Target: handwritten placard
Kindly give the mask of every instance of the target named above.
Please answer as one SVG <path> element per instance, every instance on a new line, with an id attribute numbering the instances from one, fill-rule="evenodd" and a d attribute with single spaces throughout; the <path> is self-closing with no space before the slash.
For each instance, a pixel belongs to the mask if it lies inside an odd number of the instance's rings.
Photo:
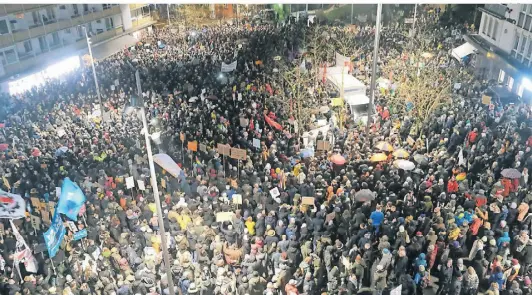
<path id="1" fill-rule="evenodd" d="M 41 220 L 38 216 L 31 215 L 31 221 L 32 227 L 36 230 L 40 230 Z"/>
<path id="2" fill-rule="evenodd" d="M 49 212 L 45 210 L 41 210 L 40 213 L 41 213 L 42 221 L 47 224 L 50 224 L 50 217 Z"/>
<path id="3" fill-rule="evenodd" d="M 240 194 L 235 194 L 232 196 L 232 200 L 233 204 L 236 204 L 241 205 L 242 203 L 242 195 Z"/>
<path id="4" fill-rule="evenodd" d="M 220 142 L 217 146 L 217 152 L 222 155 L 229 156 L 230 156 L 231 151 L 231 147 L 228 145 L 220 144 Z"/>
<path id="5" fill-rule="evenodd" d="M 140 180 L 137 180 L 137 182 L 139 190 L 140 190 L 144 191 L 145 190 L 145 186 L 144 181 Z"/>
<path id="6" fill-rule="evenodd" d="M 271 189 L 269 192 L 272 197 L 275 198 L 281 195 L 280 194 L 278 187 Z"/>
<path id="7" fill-rule="evenodd" d="M 207 152 L 207 146 L 205 144 L 201 144 L 199 145 L 200 151 L 205 152 Z"/>
<path id="8" fill-rule="evenodd" d="M 235 148 L 231 148 L 230 151 L 230 157 L 234 159 L 241 160 L 246 160 L 246 150 L 242 149 Z"/>
<path id="9" fill-rule="evenodd" d="M 232 222 L 234 215 L 234 213 L 232 212 L 220 212 L 216 214 L 216 222 L 221 222 L 228 221 Z"/>
<path id="10" fill-rule="evenodd" d="M 33 207 L 38 210 L 40 210 L 41 206 L 42 206 L 40 201 L 39 199 L 35 197 L 31 197 L 30 199 Z"/>
<path id="11" fill-rule="evenodd" d="M 482 104 L 486 105 L 490 105 L 491 103 L 491 96 L 483 95 L 482 98 Z"/>

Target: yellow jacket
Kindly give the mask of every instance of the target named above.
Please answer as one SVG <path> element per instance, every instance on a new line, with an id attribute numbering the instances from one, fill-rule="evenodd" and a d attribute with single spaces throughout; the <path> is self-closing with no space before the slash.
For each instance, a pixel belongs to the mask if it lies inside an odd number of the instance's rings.
<path id="1" fill-rule="evenodd" d="M 186 214 L 183 214 L 177 217 L 177 222 L 179 223 L 181 230 L 186 230 L 188 223 L 192 222 L 190 216 Z"/>
<path id="2" fill-rule="evenodd" d="M 257 224 L 253 221 L 246 221 L 245 224 L 246 228 L 247 228 L 250 235 L 255 235 L 255 224 Z"/>

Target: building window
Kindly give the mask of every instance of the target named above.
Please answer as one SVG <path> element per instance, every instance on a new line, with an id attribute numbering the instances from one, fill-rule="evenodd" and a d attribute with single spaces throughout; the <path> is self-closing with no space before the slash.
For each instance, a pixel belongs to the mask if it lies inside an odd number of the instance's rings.
<path id="1" fill-rule="evenodd" d="M 89 10 L 89 5 L 87 4 L 83 4 L 83 9 L 84 13 L 87 13 Z"/>
<path id="2" fill-rule="evenodd" d="M 489 20 L 487 34 L 487 36 L 491 37 L 493 22 L 492 18 L 490 16 Z"/>
<path id="3" fill-rule="evenodd" d="M 33 51 L 32 44 L 31 40 L 26 40 L 28 41 L 24 41 L 24 42 L 23 45 L 24 43 L 25 52 L 28 53 Z"/>
<path id="4" fill-rule="evenodd" d="M 501 70 L 500 71 L 498 81 L 500 83 L 502 83 L 504 81 L 505 75 L 505 71 Z"/>
<path id="5" fill-rule="evenodd" d="M 66 30 L 65 28 L 65 33 L 70 34 L 71 34 L 71 28 L 67 28 Z"/>
<path id="6" fill-rule="evenodd" d="M 110 9 L 111 8 L 111 4 L 102 4 L 102 6 L 103 10 Z"/>
<path id="7" fill-rule="evenodd" d="M 482 28 L 482 34 L 486 34 L 486 29 L 489 16 L 488 18 L 486 15 L 486 19 L 485 17 Z"/>
<path id="8" fill-rule="evenodd" d="M 523 83 L 521 83 L 518 88 L 517 93 L 518 96 L 521 97 L 523 96 L 524 89 L 524 85 L 521 84 Z"/>
<path id="9" fill-rule="evenodd" d="M 4 56 L 3 52 L 0 52 L 0 60 L 1 64 L 5 66 L 7 63 L 7 62 Z"/>
<path id="10" fill-rule="evenodd" d="M 58 32 L 53 32 L 52 34 L 53 44 L 56 45 L 60 44 L 60 41 Z"/>
<path id="11" fill-rule="evenodd" d="M 9 49 L 11 50 L 7 50 L 3 53 L 5 53 L 6 60 L 8 64 L 12 64 L 17 62 L 18 61 L 17 56 L 14 49 Z"/>
<path id="12" fill-rule="evenodd" d="M 0 20 L 0 35 L 7 34 L 9 34 L 9 29 L 7 24 L 7 20 Z"/>
<path id="13" fill-rule="evenodd" d="M 114 27 L 112 18 L 106 18 L 105 21 L 106 25 L 106 29 L 109 30 L 113 28 Z"/>
<path id="14" fill-rule="evenodd" d="M 529 37 L 524 37 L 521 42 L 519 50 L 520 55 L 521 54 L 523 53 L 526 46 L 526 45 L 528 38 Z"/>
<path id="15" fill-rule="evenodd" d="M 508 78 L 508 82 L 507 87 L 509 91 L 512 91 L 513 83 L 514 83 L 514 79 L 510 76 Z"/>
<path id="16" fill-rule="evenodd" d="M 530 30 L 530 25 L 532 21 L 532 16 L 528 15 L 527 14 L 526 19 L 523 29 L 528 30 Z"/>
<path id="17" fill-rule="evenodd" d="M 77 4 L 72 4 L 72 8 L 73 8 L 74 15 L 79 15 L 79 12 Z"/>
<path id="18" fill-rule="evenodd" d="M 516 50 L 517 50 L 519 42 L 520 37 L 521 36 L 517 34 L 516 33 L 515 38 L 513 49 Z"/>
<path id="19" fill-rule="evenodd" d="M 59 8 L 61 10 L 66 10 L 66 5 L 60 5 Z"/>
<path id="20" fill-rule="evenodd" d="M 496 38 L 498 30 L 498 21 L 496 20 L 494 20 L 493 30 L 492 37 L 493 40 L 496 40 Z"/>
<path id="21" fill-rule="evenodd" d="M 517 25 L 518 26 L 522 28 L 524 23 L 525 15 L 524 13 L 521 13 L 520 12 L 519 17 Z"/>
<path id="22" fill-rule="evenodd" d="M 81 26 L 78 26 L 76 27 L 78 36 L 80 38 L 84 37 L 83 36 L 83 28 L 82 30 Z"/>
<path id="23" fill-rule="evenodd" d="M 41 37 L 38 37 L 39 44 L 41 51 L 41 52 L 45 52 L 48 51 L 48 46 L 44 36 L 39 36 Z"/>
<path id="24" fill-rule="evenodd" d="M 48 7 L 47 9 L 46 7 L 46 12 L 48 20 L 50 21 L 55 20 L 56 16 L 55 17 L 55 12 L 53 8 L 54 7 Z"/>
<path id="25" fill-rule="evenodd" d="M 528 58 L 532 58 L 532 44 L 529 44 L 528 48 L 527 53 L 525 56 Z M 532 43 L 532 42 L 528 42 L 531 43 Z"/>

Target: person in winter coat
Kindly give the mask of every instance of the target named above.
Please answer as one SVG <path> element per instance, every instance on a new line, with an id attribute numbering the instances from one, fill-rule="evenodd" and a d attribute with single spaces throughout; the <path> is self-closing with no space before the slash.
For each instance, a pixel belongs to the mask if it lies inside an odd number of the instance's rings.
<path id="1" fill-rule="evenodd" d="M 453 269 L 453 261 L 452 259 L 448 259 L 446 264 L 441 266 L 440 273 L 439 283 L 439 287 L 436 293 L 437 295 L 442 294 L 446 294 L 450 291 L 452 287 Z"/>
<path id="2" fill-rule="evenodd" d="M 373 280 L 372 285 L 375 290 L 375 294 L 377 295 L 381 295 L 383 292 L 387 287 L 387 270 L 381 265 L 377 265 L 376 270 L 373 276 Z"/>
<path id="3" fill-rule="evenodd" d="M 478 289 L 479 285 L 479 278 L 476 273 L 473 267 L 469 266 L 471 267 L 468 267 L 467 271 L 463 279 L 463 283 L 464 283 L 463 289 L 464 295 L 472 295 L 477 294 Z"/>
<path id="4" fill-rule="evenodd" d="M 497 266 L 494 271 L 489 278 L 489 283 L 497 283 L 498 287 L 498 290 L 502 290 L 503 289 L 504 281 L 504 276 L 501 267 Z"/>

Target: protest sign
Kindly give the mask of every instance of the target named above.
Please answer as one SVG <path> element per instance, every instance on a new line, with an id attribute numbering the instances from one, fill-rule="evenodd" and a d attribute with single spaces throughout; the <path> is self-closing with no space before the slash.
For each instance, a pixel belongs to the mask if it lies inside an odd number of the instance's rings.
<path id="1" fill-rule="evenodd" d="M 0 223 L 0 235 L 4 235 L 5 233 L 4 228 L 4 224 L 2 223 Z"/>
<path id="2" fill-rule="evenodd" d="M 231 148 L 230 157 L 234 159 L 241 160 L 246 160 L 246 150 L 242 149 L 235 148 Z"/>
<path id="3" fill-rule="evenodd" d="M 402 285 L 399 285 L 399 286 L 395 288 L 390 291 L 390 295 L 401 295 L 402 293 Z"/>
<path id="4" fill-rule="evenodd" d="M 253 141 L 253 146 L 257 148 L 260 148 L 260 140 L 256 138 L 254 138 Z"/>
<path id="5" fill-rule="evenodd" d="M 228 156 L 230 155 L 231 147 L 228 145 L 226 145 L 218 143 L 217 148 L 217 152 L 222 155 Z"/>
<path id="6" fill-rule="evenodd" d="M 134 178 L 132 176 L 127 178 L 126 179 L 126 185 L 127 189 L 130 189 L 134 187 L 135 186 L 134 182 Z"/>
<path id="7" fill-rule="evenodd" d="M 137 185 L 138 183 L 139 190 L 145 190 L 145 186 L 144 181 L 140 180 L 137 180 Z"/>
<path id="8" fill-rule="evenodd" d="M 30 199 L 33 207 L 37 210 L 40 210 L 41 206 L 42 206 L 40 201 L 41 200 L 35 197 L 31 197 Z"/>
<path id="9" fill-rule="evenodd" d="M 57 130 L 57 134 L 59 137 L 63 137 L 66 133 L 64 129 L 59 129 Z"/>
<path id="10" fill-rule="evenodd" d="M 40 212 L 41 214 L 42 220 L 45 224 L 49 224 L 50 222 L 49 212 L 45 210 L 41 210 Z"/>
<path id="11" fill-rule="evenodd" d="M 228 221 L 232 222 L 234 215 L 234 213 L 232 212 L 220 212 L 216 214 L 216 222 L 221 222 Z"/>
<path id="12" fill-rule="evenodd" d="M 272 197 L 275 198 L 281 195 L 280 194 L 278 187 L 271 189 L 269 192 Z"/>
<path id="13" fill-rule="evenodd" d="M 83 229 L 79 231 L 75 233 L 74 232 L 73 239 L 75 241 L 76 241 L 86 237 L 88 233 L 87 234 L 87 229 Z"/>
<path id="14" fill-rule="evenodd" d="M 235 194 L 232 196 L 232 200 L 233 204 L 236 204 L 241 205 L 242 203 L 242 195 L 240 194 Z"/>
<path id="15" fill-rule="evenodd" d="M 165 179 L 161 179 L 161 186 L 164 188 L 166 188 L 166 180 Z"/>
<path id="16" fill-rule="evenodd" d="M 329 142 L 328 141 L 318 140 L 317 143 L 317 150 L 320 151 L 326 151 L 330 150 L 331 147 Z"/>
<path id="17" fill-rule="evenodd" d="M 491 96 L 483 95 L 482 98 L 482 104 L 486 105 L 490 105 L 491 103 Z"/>
<path id="18" fill-rule="evenodd" d="M 302 197 L 302 205 L 314 205 L 315 203 L 315 198 L 313 197 Z"/>
<path id="19" fill-rule="evenodd" d="M 11 186 L 9 182 L 5 176 L 2 176 L 3 182 L 5 187 L 9 189 L 7 190 L 11 190 Z"/>
<path id="20" fill-rule="evenodd" d="M 207 152 L 207 146 L 205 144 L 201 144 L 199 145 L 200 151 L 205 152 Z"/>
<path id="21" fill-rule="evenodd" d="M 409 136 L 407 139 L 407 143 L 412 146 L 413 144 L 414 146 L 415 142 L 412 138 L 412 137 Z"/>
<path id="22" fill-rule="evenodd" d="M 61 187 L 56 187 L 55 191 L 57 199 L 58 197 L 59 199 L 59 197 L 61 194 Z"/>
<path id="23" fill-rule="evenodd" d="M 76 231 L 77 233 L 78 229 L 76 225 L 73 223 L 75 222 L 69 221 L 68 220 L 67 224 L 70 230 L 75 233 Z"/>
<path id="24" fill-rule="evenodd" d="M 187 149 L 192 151 L 197 152 L 198 148 L 198 144 L 197 141 L 189 141 L 187 144 Z"/>
<path id="25" fill-rule="evenodd" d="M 31 215 L 31 222 L 32 226 L 35 230 L 39 230 L 40 228 L 41 223 L 41 219 L 37 216 Z"/>

